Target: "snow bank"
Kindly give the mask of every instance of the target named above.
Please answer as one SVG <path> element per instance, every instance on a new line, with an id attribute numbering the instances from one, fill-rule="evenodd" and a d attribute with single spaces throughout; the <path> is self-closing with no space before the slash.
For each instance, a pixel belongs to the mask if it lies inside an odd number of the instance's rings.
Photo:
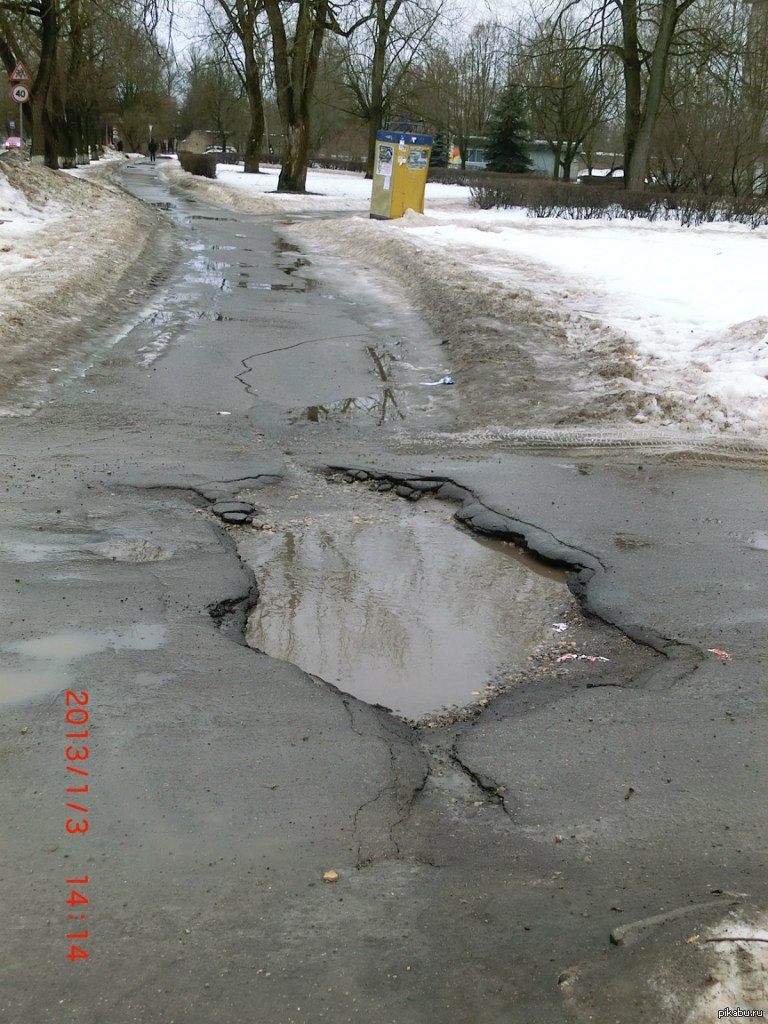
<path id="1" fill-rule="evenodd" d="M 159 220 L 154 212 L 116 189 L 99 187 L 62 171 L 53 171 L 13 155 L 0 158 L 0 296 L 0 394 L 2 402 L 15 393 L 14 411 L 34 407 L 40 400 L 41 382 L 52 378 L 96 323 L 109 317 L 112 300 L 122 303 L 130 294 L 132 275 L 155 231 Z M 9 407 L 0 405 L 0 414 L 8 413 Z"/>

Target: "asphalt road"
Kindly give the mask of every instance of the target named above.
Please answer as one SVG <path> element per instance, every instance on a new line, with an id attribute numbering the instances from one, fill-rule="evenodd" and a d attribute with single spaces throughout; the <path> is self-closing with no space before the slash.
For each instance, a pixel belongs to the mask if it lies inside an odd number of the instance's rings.
<path id="1" fill-rule="evenodd" d="M 175 254 L 143 320 L 30 417 L 5 420 L 0 448 L 6 492 L 0 513 L 3 720 L 1 797 L 7 934 L 0 1016 L 11 1023 L 315 1024 L 494 1024 L 536 1021 L 683 1022 L 712 977 L 713 948 L 689 939 L 736 908 L 748 917 L 766 907 L 766 483 L 761 463 L 631 447 L 526 450 L 408 449 L 408 437 L 450 426 L 461 394 L 418 387 L 443 371 L 439 342 L 412 313 L 371 289 L 355 267 L 306 261 L 283 242 L 271 219 L 231 213 L 168 191 L 147 164 L 126 171 L 126 187 L 163 210 Z M 486 532 L 519 537 L 533 550 L 572 569 L 571 583 L 588 616 L 576 636 L 611 658 L 599 665 L 577 660 L 528 675 L 476 717 L 421 731 L 242 644 L 242 616 L 256 598 L 256 581 L 211 506 L 245 492 L 255 501 L 311 503 L 311 481 L 331 465 L 394 480 L 440 481 L 466 522 Z M 612 931 L 662 915 L 615 944 Z"/>

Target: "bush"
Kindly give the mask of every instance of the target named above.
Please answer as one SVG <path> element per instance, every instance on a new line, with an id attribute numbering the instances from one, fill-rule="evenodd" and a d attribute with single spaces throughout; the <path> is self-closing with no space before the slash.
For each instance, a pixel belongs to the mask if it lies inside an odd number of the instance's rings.
<path id="1" fill-rule="evenodd" d="M 313 168 L 320 169 L 339 170 L 354 173 L 365 173 L 366 169 L 366 160 L 361 158 L 327 157 L 321 157 L 314 158 L 309 165 Z"/>
<path id="2" fill-rule="evenodd" d="M 518 181 L 472 184 L 471 189 L 471 203 L 481 209 L 522 207 L 533 217 L 580 220 L 595 219 L 643 219 L 649 221 L 677 221 L 682 226 L 698 226 L 705 223 L 732 222 L 747 224 L 753 229 L 768 224 L 768 201 L 764 198 L 685 195 L 678 193 L 662 193 L 652 188 L 645 192 L 635 193 L 617 189 L 614 184 L 601 186 L 594 184 L 587 187 L 570 183 L 522 178 Z"/>
<path id="3" fill-rule="evenodd" d="M 206 154 L 195 153 L 181 149 L 177 154 L 183 170 L 194 175 L 215 179 L 216 175 L 217 154 Z"/>

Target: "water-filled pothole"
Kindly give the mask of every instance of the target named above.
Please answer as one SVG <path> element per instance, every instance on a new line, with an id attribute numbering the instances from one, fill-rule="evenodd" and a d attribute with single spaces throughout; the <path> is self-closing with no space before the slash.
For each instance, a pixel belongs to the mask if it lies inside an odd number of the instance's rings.
<path id="1" fill-rule="evenodd" d="M 451 506 L 429 498 L 412 505 L 389 493 L 355 497 L 355 509 L 342 517 L 332 513 L 238 535 L 241 553 L 256 571 L 260 600 L 251 614 L 246 635 L 248 644 L 272 656 L 282 658 L 366 701 L 383 705 L 415 721 L 446 707 L 467 705 L 487 697 L 486 684 L 525 669 L 532 649 L 552 638 L 552 623 L 575 606 L 561 570 L 543 566 L 511 544 L 476 537 L 453 524 Z"/>

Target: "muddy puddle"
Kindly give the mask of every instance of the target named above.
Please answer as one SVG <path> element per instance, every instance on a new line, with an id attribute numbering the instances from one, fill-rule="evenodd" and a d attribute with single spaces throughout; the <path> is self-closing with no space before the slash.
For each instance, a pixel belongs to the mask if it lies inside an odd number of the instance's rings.
<path id="1" fill-rule="evenodd" d="M 367 702 L 382 704 L 406 718 L 418 720 L 447 707 L 465 706 L 488 697 L 486 687 L 525 667 L 532 648 L 552 637 L 553 624 L 573 600 L 567 591 L 564 572 L 540 564 L 510 543 L 478 538 L 454 524 L 451 505 L 427 497 L 413 505 L 390 493 L 362 500 L 346 514 L 330 513 L 237 534 L 240 551 L 256 572 L 261 597 L 250 617 L 246 637 L 250 645 L 272 656 L 284 659 Z"/>
<path id="2" fill-rule="evenodd" d="M 142 651 L 156 650 L 164 642 L 166 630 L 162 624 L 138 623 L 125 629 L 105 631 L 69 630 L 4 644 L 1 648 L 3 665 L 0 671 L 0 704 L 14 703 L 35 698 L 73 685 L 74 677 L 72 667 L 79 659 L 111 649 L 117 651 L 125 650 Z"/>

